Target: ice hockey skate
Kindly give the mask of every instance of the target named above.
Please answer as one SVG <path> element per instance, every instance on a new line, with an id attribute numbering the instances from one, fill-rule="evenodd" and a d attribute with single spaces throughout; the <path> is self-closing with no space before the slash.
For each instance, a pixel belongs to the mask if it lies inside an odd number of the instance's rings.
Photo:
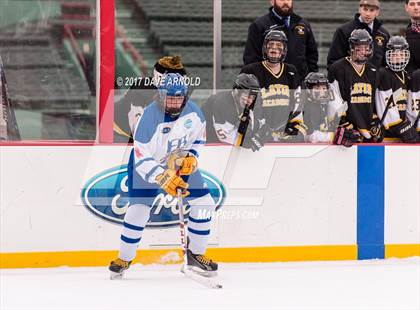
<path id="1" fill-rule="evenodd" d="M 110 279 L 113 280 L 122 279 L 124 272 L 124 271 L 128 269 L 131 263 L 131 261 L 128 262 L 120 259 L 120 258 L 114 259 L 116 260 L 111 261 L 109 268 L 110 272 Z"/>
<path id="2" fill-rule="evenodd" d="M 218 264 L 214 262 L 208 258 L 203 255 L 200 255 L 194 254 L 189 250 L 187 250 L 187 263 L 186 268 L 187 268 L 195 273 L 205 277 L 213 277 L 217 276 Z M 183 263 L 181 270 L 184 274 L 184 270 L 185 266 Z"/>

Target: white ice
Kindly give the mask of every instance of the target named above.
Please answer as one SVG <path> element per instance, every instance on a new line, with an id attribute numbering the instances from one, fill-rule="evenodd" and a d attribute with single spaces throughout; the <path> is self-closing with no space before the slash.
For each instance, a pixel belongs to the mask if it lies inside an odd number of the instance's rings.
<path id="1" fill-rule="evenodd" d="M 420 309 L 420 258 L 362 261 L 275 263 L 247 264 L 220 264 L 219 279 L 225 287 L 221 290 L 208 289 L 184 277 L 179 271 L 180 265 L 134 265 L 127 271 L 125 279 L 110 281 L 107 268 L 70 268 L 66 267 L 43 269 L 0 269 L 0 309 L 171 309 L 324 309 L 416 309 Z"/>

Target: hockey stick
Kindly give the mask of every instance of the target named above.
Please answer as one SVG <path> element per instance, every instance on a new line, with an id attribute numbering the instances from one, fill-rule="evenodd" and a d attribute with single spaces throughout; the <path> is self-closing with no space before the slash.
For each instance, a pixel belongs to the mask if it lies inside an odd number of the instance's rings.
<path id="1" fill-rule="evenodd" d="M 177 201 L 179 212 L 179 222 L 181 242 L 182 249 L 183 255 L 183 271 L 186 277 L 191 279 L 209 288 L 216 289 L 221 289 L 222 285 L 216 282 L 215 279 L 207 278 L 203 276 L 196 273 L 187 267 L 187 242 L 185 225 L 184 208 L 182 193 L 182 189 L 178 188 L 177 191 Z"/>
<path id="2" fill-rule="evenodd" d="M 3 64 L 1 56 L 0 57 L 0 140 L 20 140 L 20 135 L 14 111 L 10 98 L 8 91 L 8 87 Z"/>
<path id="3" fill-rule="evenodd" d="M 392 93 L 387 102 L 386 105 L 385 109 L 377 126 L 373 126 L 370 131 L 375 138 L 374 142 L 375 141 L 380 143 L 383 139 L 384 129 L 385 129 L 383 125 L 384 121 L 391 106 L 391 105 L 394 101 L 394 95 L 395 97 L 398 95 L 402 92 L 402 88 L 399 88 L 399 89 Z M 380 140 L 376 138 L 379 137 L 382 136 Z"/>
<path id="4" fill-rule="evenodd" d="M 251 90 L 249 94 L 254 95 L 254 99 L 250 105 L 245 105 L 243 112 L 241 116 L 239 126 L 238 124 L 237 134 L 238 134 L 234 145 L 237 146 L 242 146 L 245 136 L 249 124 L 250 118 L 250 112 L 254 107 L 258 97 L 258 93 L 250 93 L 252 92 Z"/>
<path id="5" fill-rule="evenodd" d="M 245 105 L 243 112 L 240 118 L 240 122 L 238 126 L 236 139 L 235 140 L 233 146 L 230 151 L 229 155 L 224 172 L 222 178 L 222 183 L 229 188 L 231 179 L 232 179 L 235 169 L 238 160 L 240 155 L 241 149 L 249 123 L 250 117 L 249 119 L 250 112 L 254 107 L 259 94 L 255 94 L 255 97 L 253 101 L 250 105 Z M 233 103 L 236 104 L 236 102 Z"/>
<path id="6" fill-rule="evenodd" d="M 394 97 L 401 94 L 402 92 L 402 88 L 399 88 L 399 89 L 392 93 L 392 94 L 388 99 L 385 109 L 382 116 L 380 120 L 380 121 L 379 125 L 382 129 L 383 123 L 388 112 L 391 106 L 391 103 L 394 102 Z"/>

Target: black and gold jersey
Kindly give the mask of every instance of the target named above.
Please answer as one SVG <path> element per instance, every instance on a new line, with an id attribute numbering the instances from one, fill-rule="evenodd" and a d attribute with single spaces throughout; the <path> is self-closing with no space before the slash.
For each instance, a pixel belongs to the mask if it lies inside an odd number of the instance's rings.
<path id="1" fill-rule="evenodd" d="M 272 72 L 270 68 L 266 65 L 265 61 L 247 65 L 242 68 L 241 73 L 255 74 L 261 86 L 261 100 L 262 114 L 269 129 L 277 131 L 279 130 L 283 130 L 288 120 L 290 112 L 294 110 L 299 101 L 299 94 L 300 90 L 298 74 L 296 68 L 292 65 L 284 63 L 280 64 L 280 72 Z"/>
<path id="2" fill-rule="evenodd" d="M 375 93 L 377 85 L 377 71 L 372 65 L 368 63 L 363 66 L 360 72 L 353 66 L 348 57 L 339 60 L 332 64 L 329 70 L 328 75 L 329 82 L 335 98 L 336 104 L 339 105 L 345 101 L 349 107 L 342 118 L 342 122 L 349 122 L 356 130 L 357 128 L 366 139 L 371 137 L 369 132 L 373 117 L 375 102 Z"/>
<path id="3" fill-rule="evenodd" d="M 385 130 L 401 122 L 406 119 L 406 115 L 408 94 L 409 76 L 405 71 L 397 72 L 392 71 L 389 67 L 385 67 L 378 70 L 378 82 L 375 101 L 377 114 L 379 118 L 382 118 L 387 105 L 389 103 L 389 108 L 385 116 L 383 123 Z"/>

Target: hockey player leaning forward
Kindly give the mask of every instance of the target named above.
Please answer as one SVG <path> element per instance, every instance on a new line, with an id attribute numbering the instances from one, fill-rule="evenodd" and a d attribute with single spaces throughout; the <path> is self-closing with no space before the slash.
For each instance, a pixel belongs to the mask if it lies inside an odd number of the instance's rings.
<path id="1" fill-rule="evenodd" d="M 244 131 L 245 136 L 241 147 L 252 149 L 252 151 L 257 151 L 264 145 L 265 121 L 262 117 L 260 98 L 260 86 L 258 80 L 253 74 L 240 73 L 235 80 L 233 84 L 232 90 L 221 91 L 211 96 L 202 107 L 206 120 L 207 130 L 207 142 L 220 142 L 235 145 L 238 140 L 238 135 Z M 250 113 L 245 113 L 247 108 Z"/>
<path id="2" fill-rule="evenodd" d="M 205 143 L 205 119 L 200 109 L 191 101 L 187 99 L 187 87 L 181 75 L 169 72 L 158 87 L 158 99 L 145 108 L 143 116 L 137 124 L 134 133 L 134 148 L 130 155 L 128 167 L 128 183 L 130 202 L 130 206 L 125 214 L 118 258 L 111 262 L 109 268 L 111 272 L 111 278 L 120 278 L 125 270 L 129 267 L 134 258 L 145 227 L 149 219 L 151 207 L 156 196 L 163 191 L 175 198 L 178 187 L 183 190 L 183 195 L 191 207 L 189 215 L 188 230 L 187 266 L 193 271 L 197 272 L 204 276 L 215 276 L 218 265 L 204 256 L 210 232 L 211 218 L 202 218 L 203 214 L 211 215 L 215 209 L 215 204 L 197 167 L 200 147 Z"/>
<path id="3" fill-rule="evenodd" d="M 351 34 L 349 39 L 350 51 L 350 56 L 341 59 L 333 63 L 330 68 L 328 73 L 328 77 L 334 96 L 333 106 L 337 108 L 345 103 L 348 105 L 347 111 L 342 115 L 338 130 L 340 130 L 342 137 L 336 140 L 336 144 L 343 144 L 359 142 L 376 142 L 377 138 L 376 133 L 372 128 L 377 126 L 378 120 L 374 118 L 374 107 L 375 93 L 377 86 L 377 75 L 376 68 L 368 62 L 372 55 L 373 49 L 372 38 L 366 30 L 362 29 L 355 29 Z"/>
<path id="4" fill-rule="evenodd" d="M 339 137 L 339 132 L 336 133 L 338 122 L 338 118 L 337 114 L 341 115 L 341 112 L 329 108 L 329 104 L 334 98 L 327 78 L 324 73 L 316 72 L 311 72 L 306 77 L 302 84 L 302 90 L 301 95 L 303 115 L 303 126 L 305 127 L 306 131 L 305 141 L 310 143 L 329 142 L 333 142 L 335 137 Z"/>
<path id="5" fill-rule="evenodd" d="M 385 115 L 383 124 L 385 129 L 384 134 L 385 138 L 396 138 L 405 143 L 412 143 L 417 142 L 417 133 L 415 128 L 408 118 L 407 112 L 409 80 L 409 76 L 405 69 L 410 59 L 410 55 L 409 46 L 405 38 L 400 36 L 392 36 L 387 44 L 385 54 L 387 66 L 379 69 L 378 87 L 376 93 L 376 108 L 379 119 Z M 382 140 L 381 135 L 378 142 Z"/>

